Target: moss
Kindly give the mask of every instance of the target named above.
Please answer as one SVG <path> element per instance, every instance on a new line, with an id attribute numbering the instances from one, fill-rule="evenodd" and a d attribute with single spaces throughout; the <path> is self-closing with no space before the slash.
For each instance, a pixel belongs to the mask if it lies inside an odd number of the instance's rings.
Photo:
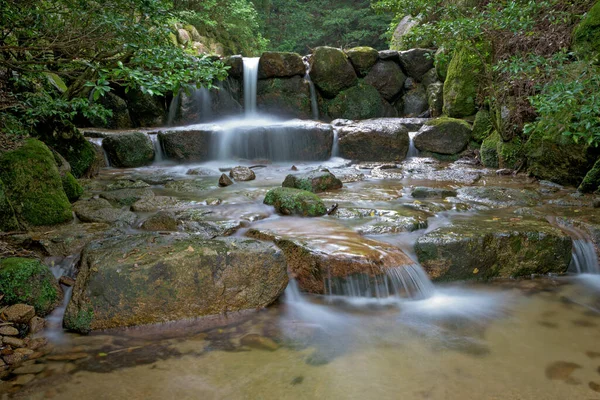
<path id="1" fill-rule="evenodd" d="M 92 329 L 91 328 L 91 324 L 94 318 L 94 312 L 92 307 L 88 306 L 87 310 L 80 309 L 75 316 L 66 313 L 63 324 L 66 329 L 80 333 L 85 334 L 89 333 Z"/>
<path id="2" fill-rule="evenodd" d="M 480 154 L 481 160 L 484 166 L 490 168 L 499 168 L 498 144 L 502 141 L 499 134 L 495 130 L 481 143 Z"/>
<path id="3" fill-rule="evenodd" d="M 72 220 L 72 213 L 71 206 L 63 188 L 61 179 L 52 153 L 45 144 L 35 139 L 28 139 L 23 146 L 16 150 L 4 153 L 0 158 L 0 178 L 4 183 L 6 197 L 12 206 L 19 221 L 29 225 L 50 225 Z"/>
<path id="4" fill-rule="evenodd" d="M 378 59 L 378 51 L 370 47 L 356 47 L 345 51 L 359 76 L 365 76 L 377 61 Z"/>
<path id="5" fill-rule="evenodd" d="M 65 158 L 71 167 L 71 173 L 77 178 L 87 176 L 96 158 L 96 153 L 93 146 L 75 126 L 68 126 L 60 129 L 51 137 L 44 137 L 43 141 Z"/>
<path id="6" fill-rule="evenodd" d="M 457 123 L 471 130 L 471 127 L 469 123 L 463 120 L 454 118 L 444 117 L 440 117 L 438 118 L 432 119 L 426 122 L 426 125 L 431 126 L 441 126 L 445 124 L 452 123 Z"/>
<path id="7" fill-rule="evenodd" d="M 452 117 L 460 118 L 475 114 L 476 110 L 476 100 L 478 88 L 479 76 L 483 69 L 483 66 L 479 57 L 476 53 L 465 47 L 456 50 L 449 64 L 443 92 L 444 102 L 443 112 Z"/>
<path id="8" fill-rule="evenodd" d="M 319 216 L 326 214 L 326 207 L 320 198 L 316 195 L 308 191 L 297 189 L 280 187 L 268 191 L 264 200 L 264 204 L 273 205 L 279 213 L 286 215 Z"/>
<path id="9" fill-rule="evenodd" d="M 339 118 L 357 120 L 374 118 L 383 116 L 384 110 L 383 100 L 381 98 L 378 91 L 372 86 L 360 82 L 358 85 L 343 91 L 330 102 L 327 107 L 328 115 L 333 119 Z"/>
<path id="10" fill-rule="evenodd" d="M 317 87 L 325 97 L 332 98 L 336 96 L 339 92 L 355 85 L 357 81 L 357 76 L 345 53 L 339 49 L 330 47 L 317 47 L 314 51 L 311 60 L 311 70 L 310 74 L 313 81 Z"/>
<path id="11" fill-rule="evenodd" d="M 581 192 L 588 193 L 593 192 L 599 189 L 600 185 L 600 159 L 595 162 L 593 167 L 588 171 L 578 189 Z"/>
<path id="12" fill-rule="evenodd" d="M 522 142 L 520 138 L 516 137 L 508 141 L 502 141 L 499 143 L 498 152 L 499 167 L 504 168 L 515 169 L 524 158 L 524 151 Z"/>
<path id="13" fill-rule="evenodd" d="M 486 110 L 482 109 L 477 112 L 473 126 L 473 134 L 472 139 L 478 143 L 482 143 L 490 134 L 493 128 L 490 112 Z"/>
<path id="14" fill-rule="evenodd" d="M 578 24 L 573 33 L 573 48 L 579 56 L 585 59 L 591 59 L 600 62 L 600 2 L 597 2 L 588 12 L 580 23 Z"/>
<path id="15" fill-rule="evenodd" d="M 10 202 L 5 193 L 4 185 L 1 179 L 0 182 L 0 231 L 8 232 L 15 230 L 19 230 L 19 225 L 13 208 Z"/>
<path id="16" fill-rule="evenodd" d="M 2 304 L 12 304 L 23 303 L 31 305 L 35 307 L 37 315 L 47 315 L 57 304 L 60 298 L 60 290 L 55 278 L 49 269 L 38 260 L 34 259 L 18 258 L 5 258 L 0 261 L 0 291 L 4 296 L 2 299 Z"/>
<path id="17" fill-rule="evenodd" d="M 71 173 L 67 172 L 62 178 L 62 184 L 66 195 L 70 202 L 74 202 L 80 198 L 84 191 L 83 187 L 79 183 Z"/>

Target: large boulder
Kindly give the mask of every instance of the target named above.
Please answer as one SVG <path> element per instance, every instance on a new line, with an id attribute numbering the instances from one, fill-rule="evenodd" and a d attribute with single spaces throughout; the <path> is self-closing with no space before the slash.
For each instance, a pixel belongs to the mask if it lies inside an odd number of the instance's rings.
<path id="1" fill-rule="evenodd" d="M 597 2 L 587 13 L 582 20 L 576 27 L 573 33 L 573 48 L 580 57 L 587 59 L 595 60 L 596 62 L 600 61 L 600 2 Z"/>
<path id="2" fill-rule="evenodd" d="M 304 173 L 287 175 L 282 185 L 283 187 L 287 187 L 305 190 L 315 193 L 338 189 L 342 188 L 343 185 L 341 181 L 327 169 L 320 169 Z"/>
<path id="3" fill-rule="evenodd" d="M 431 120 L 424 124 L 414 138 L 414 143 L 416 148 L 422 151 L 427 151 L 442 154 L 456 154 L 465 149 L 469 142 L 471 135 L 471 128 L 467 122 L 456 119 L 442 117 L 437 119 Z"/>
<path id="4" fill-rule="evenodd" d="M 330 98 L 334 97 L 343 90 L 353 86 L 357 83 L 357 76 L 345 53 L 339 49 L 330 47 L 323 46 L 315 49 L 310 60 L 310 76 L 315 85 L 325 97 Z"/>
<path id="5" fill-rule="evenodd" d="M 259 308 L 269 305 L 281 295 L 288 282 L 284 257 L 280 251 L 266 243 L 246 239 L 230 238 L 215 240 L 201 240 L 193 235 L 182 235 L 138 234 L 111 238 L 91 243 L 83 250 L 76 282 L 63 322 L 66 329 L 84 333 L 94 330 L 164 322 Z"/>
<path id="6" fill-rule="evenodd" d="M 22 147 L 15 150 L 6 152 L 0 155 L 0 180 L 3 184 L 4 209 L 13 210 L 14 214 L 19 222 L 24 225 L 50 225 L 72 220 L 72 212 L 70 203 L 64 191 L 62 181 L 53 154 L 44 143 L 35 139 L 27 139 Z M 9 213 L 8 221 L 12 220 Z"/>
<path id="7" fill-rule="evenodd" d="M 473 124 L 472 139 L 478 143 L 483 142 L 491 133 L 493 129 L 493 125 L 490 113 L 487 109 L 480 109 L 477 113 Z"/>
<path id="8" fill-rule="evenodd" d="M 304 76 L 307 71 L 301 56 L 297 53 L 285 52 L 265 52 L 260 57 L 258 69 L 258 79 L 276 78 L 280 78 L 296 76 Z"/>
<path id="9" fill-rule="evenodd" d="M 211 136 L 218 132 L 223 132 L 218 127 L 210 125 L 206 125 L 201 128 L 190 130 L 172 130 L 160 131 L 158 134 L 159 140 L 167 158 L 173 159 L 179 161 L 205 161 L 209 159 L 210 150 Z"/>
<path id="10" fill-rule="evenodd" d="M 73 126 L 64 126 L 54 131 L 52 136 L 48 135 L 43 138 L 43 141 L 67 161 L 70 167 L 70 171 L 74 177 L 79 178 L 83 177 L 90 178 L 98 174 L 98 168 L 96 168 L 96 152 L 92 143 L 88 141 L 80 130 Z"/>
<path id="11" fill-rule="evenodd" d="M 131 128 L 134 126 L 130 116 L 129 110 L 126 101 L 117 95 L 111 92 L 108 92 L 101 97 L 98 101 L 99 104 L 112 112 L 112 115 L 108 117 L 103 121 L 98 118 L 92 118 L 91 122 L 92 126 L 111 129 L 126 129 Z"/>
<path id="12" fill-rule="evenodd" d="M 112 166 L 127 168 L 133 168 L 148 165 L 153 162 L 155 155 L 154 147 L 151 140 L 148 135 L 142 132 L 128 132 L 109 135 L 103 140 L 102 145 L 109 159 Z"/>
<path id="13" fill-rule="evenodd" d="M 342 119 L 359 120 L 382 117 L 386 116 L 386 104 L 375 87 L 361 82 L 357 85 L 340 93 L 332 100 L 328 102 L 327 109 L 327 114 L 333 119 Z"/>
<path id="14" fill-rule="evenodd" d="M 527 277 L 533 274 L 565 273 L 571 260 L 572 243 L 570 237 L 545 221 L 517 221 L 513 219 L 471 218 L 455 222 L 450 226 L 439 228 L 420 237 L 415 246 L 415 251 L 421 264 L 426 270 L 432 279 L 442 281 L 520 277 Z"/>
<path id="15" fill-rule="evenodd" d="M 424 85 L 415 83 L 416 84 L 411 85 L 411 88 L 405 92 L 402 98 L 403 109 L 402 113 L 403 117 L 417 117 L 425 112 L 429 109 L 428 97 Z"/>
<path id="16" fill-rule="evenodd" d="M 504 141 L 500 135 L 494 130 L 482 143 L 480 150 L 480 156 L 483 165 L 489 168 L 516 169 L 523 159 L 523 148 L 521 140 L 517 137 L 509 141 Z"/>
<path id="17" fill-rule="evenodd" d="M 323 202 L 318 196 L 311 192 L 304 190 L 287 187 L 280 187 L 269 190 L 266 195 L 264 200 L 264 204 L 270 205 L 274 206 L 277 212 L 284 215 L 298 215 L 310 217 L 321 216 L 325 214 L 327 210 Z"/>
<path id="18" fill-rule="evenodd" d="M 401 119 L 390 119 L 382 118 L 350 123 L 338 128 L 339 147 L 340 155 L 345 158 L 360 161 L 396 161 L 403 160 L 406 156 L 409 146 L 409 141 L 408 130 L 403 123 Z"/>
<path id="19" fill-rule="evenodd" d="M 408 76 L 420 82 L 426 73 L 434 67 L 434 55 L 432 50 L 416 48 L 409 50 L 399 52 L 400 64 Z"/>
<path id="20" fill-rule="evenodd" d="M 345 51 L 346 53 L 355 69 L 355 70 L 359 77 L 364 77 L 376 63 L 379 57 L 378 51 L 370 47 L 356 47 Z"/>
<path id="21" fill-rule="evenodd" d="M 131 119 L 135 126 L 148 127 L 160 126 L 164 124 L 166 115 L 165 97 L 154 96 L 144 93 L 140 90 L 134 90 L 129 91 L 126 95 L 126 99 Z"/>
<path id="22" fill-rule="evenodd" d="M 378 61 L 371 69 L 365 78 L 364 82 L 376 88 L 383 98 L 390 102 L 399 95 L 403 88 L 406 78 L 400 67 L 396 62 L 390 61 Z"/>
<path id="23" fill-rule="evenodd" d="M 0 291 L 3 295 L 0 301 L 0 305 L 10 305 L 24 303 L 34 307 L 38 315 L 44 316 L 50 313 L 55 307 L 59 305 L 62 297 L 62 291 L 59 286 L 58 282 L 48 267 L 36 259 L 32 259 L 12 257 L 8 258 L 0 259 Z"/>
<path id="24" fill-rule="evenodd" d="M 456 50 L 449 64 L 446 78 L 444 84 L 444 113 L 450 117 L 459 118 L 470 116 L 476 114 L 476 100 L 480 76 L 483 72 L 483 66 L 479 55 L 465 47 Z"/>
<path id="25" fill-rule="evenodd" d="M 295 76 L 290 78 L 278 78 L 259 80 L 257 88 L 257 108 L 261 113 L 276 115 L 283 118 L 291 118 L 310 119 L 312 114 L 311 107 L 311 101 L 310 84 L 300 76 Z"/>

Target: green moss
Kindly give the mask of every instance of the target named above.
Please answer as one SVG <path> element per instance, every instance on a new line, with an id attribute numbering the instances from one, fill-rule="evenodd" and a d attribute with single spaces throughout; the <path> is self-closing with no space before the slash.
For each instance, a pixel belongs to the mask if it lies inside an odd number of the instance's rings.
<path id="1" fill-rule="evenodd" d="M 575 29 L 573 33 L 573 48 L 581 58 L 594 60 L 599 63 L 600 59 L 600 2 L 597 2 L 588 12 L 583 19 Z"/>
<path id="2" fill-rule="evenodd" d="M 46 266 L 36 259 L 16 258 L 5 258 L 0 261 L 0 291 L 4 296 L 1 300 L 3 304 L 12 305 L 10 304 L 24 303 L 34 306 L 38 315 L 47 315 L 57 304 L 60 298 L 60 292 L 56 280 L 50 270 Z"/>
<path id="3" fill-rule="evenodd" d="M 444 84 L 444 92 L 443 90 L 444 104 L 443 109 L 445 114 L 457 118 L 469 116 L 475 114 L 476 110 L 476 100 L 478 88 L 479 74 L 483 72 L 483 66 L 479 57 L 475 52 L 465 47 L 456 50 L 449 64 L 446 78 Z"/>
<path id="4" fill-rule="evenodd" d="M 477 112 L 473 126 L 473 134 L 472 139 L 478 143 L 482 143 L 484 139 L 489 136 L 493 128 L 491 117 L 489 111 L 481 109 Z"/>
<path id="5" fill-rule="evenodd" d="M 1 179 L 0 182 L 0 231 L 8 232 L 10 231 L 19 230 L 19 225 L 13 208 L 10 202 L 5 193 L 4 185 Z"/>
<path id="6" fill-rule="evenodd" d="M 480 153 L 481 160 L 484 166 L 490 168 L 498 168 L 499 164 L 498 147 L 502 140 L 501 139 L 499 134 L 494 130 L 481 144 Z"/>
<path id="7" fill-rule="evenodd" d="M 311 60 L 311 77 L 316 86 L 320 89 L 324 96 L 330 98 L 334 97 L 343 90 L 355 85 L 357 81 L 357 77 L 353 67 L 350 63 L 346 54 L 339 49 L 330 47 L 317 47 L 314 51 Z"/>
<path id="8" fill-rule="evenodd" d="M 516 137 L 508 141 L 502 141 L 499 143 L 498 152 L 499 167 L 504 168 L 515 169 L 518 165 L 524 158 L 524 153 L 523 144 L 520 138 Z"/>
<path id="9" fill-rule="evenodd" d="M 370 85 L 361 82 L 357 85 L 342 92 L 328 103 L 328 114 L 333 119 L 339 118 L 357 120 L 381 117 L 384 112 L 384 108 L 382 100 L 377 89 Z"/>
<path id="10" fill-rule="evenodd" d="M 593 192 L 599 189 L 600 185 L 600 161 L 599 159 L 589 171 L 588 171 L 578 189 L 580 192 L 589 193 Z"/>
<path id="11" fill-rule="evenodd" d="M 0 178 L 4 183 L 6 197 L 12 206 L 19 221 L 29 225 L 50 225 L 72 220 L 72 213 L 71 206 L 63 188 L 61 179 L 52 153 L 45 144 L 35 139 L 28 139 L 23 146 L 16 150 L 4 153 L 0 158 Z"/>
<path id="12" fill-rule="evenodd" d="M 79 197 L 83 194 L 84 190 L 83 188 L 75 178 L 72 174 L 67 172 L 62 178 L 62 184 L 66 195 L 70 202 L 74 202 L 79 199 Z"/>
<path id="13" fill-rule="evenodd" d="M 55 137 L 44 138 L 44 141 L 69 162 L 72 174 L 77 178 L 84 177 L 88 172 L 92 166 L 96 158 L 96 154 L 93 146 L 81 133 L 76 127 L 66 127 L 63 132 L 59 132 Z"/>
<path id="14" fill-rule="evenodd" d="M 89 333 L 92 329 L 91 328 L 91 324 L 94 318 L 94 312 L 92 307 L 88 306 L 87 310 L 80 309 L 75 316 L 71 315 L 67 313 L 63 322 L 64 327 L 69 330 L 85 334 Z"/>
<path id="15" fill-rule="evenodd" d="M 316 195 L 308 191 L 297 189 L 280 187 L 268 191 L 264 200 L 264 204 L 273 205 L 279 213 L 286 215 L 319 216 L 326 214 L 326 207 L 320 198 Z"/>
<path id="16" fill-rule="evenodd" d="M 427 121 L 425 125 L 432 126 L 441 126 L 445 124 L 452 123 L 458 123 L 471 130 L 471 127 L 468 122 L 465 121 L 460 119 L 445 117 L 440 117 L 438 118 L 432 119 Z"/>
<path id="17" fill-rule="evenodd" d="M 356 47 L 345 51 L 349 58 L 357 73 L 361 76 L 365 76 L 369 71 L 373 65 L 377 62 L 378 58 L 378 51 L 370 47 Z"/>

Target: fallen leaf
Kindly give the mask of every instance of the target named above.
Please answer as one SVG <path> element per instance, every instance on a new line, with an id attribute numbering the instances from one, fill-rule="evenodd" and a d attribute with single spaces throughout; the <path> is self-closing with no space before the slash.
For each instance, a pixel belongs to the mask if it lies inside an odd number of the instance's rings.
<path id="1" fill-rule="evenodd" d="M 477 268 L 476 267 L 473 271 L 473 274 L 478 274 L 479 273 L 479 269 Z"/>

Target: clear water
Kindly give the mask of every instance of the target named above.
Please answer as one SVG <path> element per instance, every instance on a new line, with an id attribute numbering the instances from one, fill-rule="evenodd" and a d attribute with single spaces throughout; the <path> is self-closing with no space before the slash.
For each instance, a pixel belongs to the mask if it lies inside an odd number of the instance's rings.
<path id="1" fill-rule="evenodd" d="M 419 150 L 415 147 L 414 142 L 414 138 L 418 132 L 409 132 L 409 149 L 406 157 L 409 158 L 418 157 L 419 155 Z"/>
<path id="2" fill-rule="evenodd" d="M 158 134 L 148 134 L 149 137 L 152 142 L 154 149 L 155 155 L 154 159 L 154 163 L 162 163 L 165 159 L 163 150 L 160 141 L 158 137 Z"/>

